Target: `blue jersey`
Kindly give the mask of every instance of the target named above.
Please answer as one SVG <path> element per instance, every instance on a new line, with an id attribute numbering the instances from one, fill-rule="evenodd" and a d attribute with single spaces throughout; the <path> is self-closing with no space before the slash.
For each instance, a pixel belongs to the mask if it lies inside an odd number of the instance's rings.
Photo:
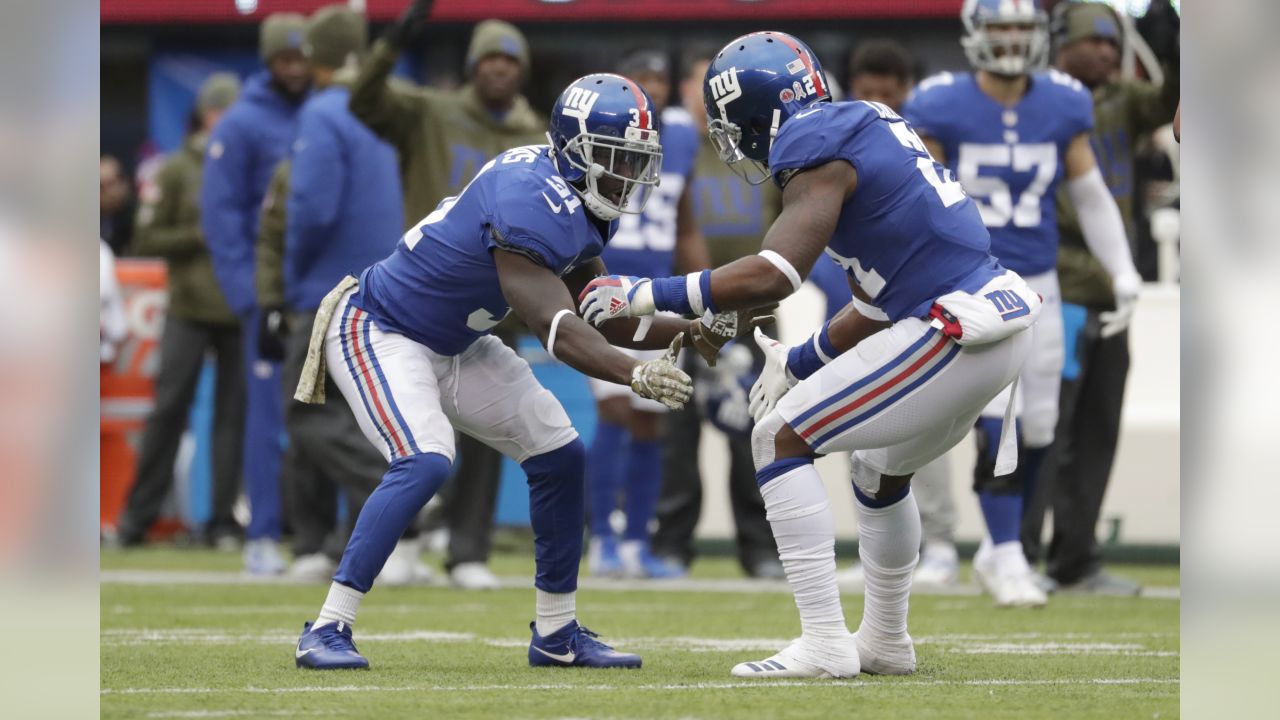
<path id="1" fill-rule="evenodd" d="M 610 273 L 646 277 L 665 277 L 673 273 L 677 217 L 679 200 L 692 175 L 699 149 L 700 138 L 691 118 L 683 108 L 666 108 L 661 115 L 660 139 L 663 150 L 662 168 L 659 185 L 654 189 L 641 214 L 624 214 L 619 218 L 617 230 L 601 258 Z"/>
<path id="2" fill-rule="evenodd" d="M 935 139 L 944 147 L 948 166 L 976 202 L 991 236 L 992 251 L 1004 265 L 1026 276 L 1050 271 L 1056 267 L 1058 238 L 1055 200 L 1057 187 L 1064 174 L 1063 156 L 1072 139 L 1093 129 L 1092 98 L 1080 82 L 1057 70 L 1032 74 L 1026 94 L 1012 107 L 1003 106 L 979 89 L 975 75 L 943 73 L 922 81 L 907 103 L 902 114 L 921 134 Z"/>
<path id="3" fill-rule="evenodd" d="M 381 328 L 404 335 L 445 356 L 461 353 L 476 339 L 490 332 L 509 312 L 491 253 L 495 248 L 520 253 L 560 276 L 599 256 L 613 227 L 593 218 L 555 168 L 548 154 L 549 146 L 528 146 L 510 149 L 487 163 L 458 196 L 443 199 L 436 209 L 404 234 L 392 255 L 365 270 L 353 302 L 371 315 Z"/>
<path id="4" fill-rule="evenodd" d="M 942 166 L 934 162 L 910 125 L 885 105 L 860 101 L 817 105 L 798 113 L 782 125 L 769 153 L 769 166 L 780 185 L 791 170 L 817 166 L 837 159 L 849 162 L 857 172 L 857 188 L 844 205 L 826 251 L 891 320 L 926 316 L 936 298 L 953 291 L 973 292 L 1006 271 L 989 253 L 989 237 L 974 203 Z"/>

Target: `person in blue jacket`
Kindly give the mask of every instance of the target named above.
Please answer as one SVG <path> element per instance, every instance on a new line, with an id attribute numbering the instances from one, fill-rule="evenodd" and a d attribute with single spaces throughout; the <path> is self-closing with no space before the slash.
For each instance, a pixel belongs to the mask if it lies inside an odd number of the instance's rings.
<path id="1" fill-rule="evenodd" d="M 243 479 L 252 517 L 246 531 L 245 564 L 250 574 L 278 574 L 285 568 L 279 549 L 280 522 L 280 476 L 283 424 L 279 357 L 263 357 L 259 348 L 259 330 L 266 316 L 258 306 L 254 286 L 254 258 L 260 207 L 273 170 L 287 152 L 293 138 L 296 114 L 308 91 L 310 79 L 306 60 L 302 52 L 305 18 L 295 13 L 278 13 L 267 17 L 260 28 L 260 53 L 268 69 L 247 78 L 243 92 L 211 136 L 206 152 L 200 200 L 202 229 L 213 261 L 215 274 L 232 310 L 241 320 L 246 367 L 246 411 Z"/>

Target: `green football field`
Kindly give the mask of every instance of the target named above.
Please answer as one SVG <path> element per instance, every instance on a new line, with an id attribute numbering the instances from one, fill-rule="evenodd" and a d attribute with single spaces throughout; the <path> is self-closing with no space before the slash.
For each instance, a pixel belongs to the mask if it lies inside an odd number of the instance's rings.
<path id="1" fill-rule="evenodd" d="M 1137 599 L 1057 595 L 1044 610 L 998 610 L 969 587 L 947 595 L 913 596 L 909 625 L 917 646 L 918 672 L 910 677 L 862 677 L 845 681 L 745 681 L 728 675 L 735 662 L 768 657 L 800 633 L 796 610 L 784 584 L 743 581 L 730 559 L 704 558 L 690 581 L 624 584 L 585 580 L 578 597 L 579 618 L 607 642 L 644 656 L 644 668 L 632 671 L 532 669 L 525 660 L 533 604 L 532 563 L 527 554 L 501 555 L 493 564 L 510 588 L 491 592 L 467 592 L 436 586 L 374 589 L 363 605 L 355 637 L 372 670 L 323 673 L 294 669 L 292 649 L 304 621 L 313 618 L 325 594 L 325 586 L 253 582 L 238 576 L 238 555 L 162 548 L 128 553 L 103 551 L 101 599 L 101 710 L 107 718 L 332 717 L 405 718 L 821 718 L 848 717 L 905 718 L 1167 718 L 1179 715 L 1179 631 L 1178 568 L 1119 566 L 1117 571 L 1145 582 L 1151 592 Z M 843 605 L 852 630 L 861 616 L 862 597 L 848 594 Z"/>

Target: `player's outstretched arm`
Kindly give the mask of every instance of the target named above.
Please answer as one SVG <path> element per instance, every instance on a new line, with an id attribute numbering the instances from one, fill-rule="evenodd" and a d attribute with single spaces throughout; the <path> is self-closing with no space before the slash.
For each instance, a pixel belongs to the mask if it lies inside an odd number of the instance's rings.
<path id="1" fill-rule="evenodd" d="M 601 334 L 579 318 L 573 310 L 572 299 L 565 284 L 550 270 L 521 254 L 496 249 L 493 255 L 503 293 L 510 306 L 537 336 L 553 357 L 592 377 L 629 386 L 640 396 L 659 401 L 673 409 L 681 408 L 692 396 L 692 379 L 674 365 L 674 356 L 640 362 L 614 349 Z M 676 332 L 671 355 L 678 351 L 682 334 Z"/>
<path id="2" fill-rule="evenodd" d="M 636 349 L 663 349 L 669 346 L 676 336 L 687 332 L 689 325 L 685 319 L 669 317 L 653 317 L 649 318 L 620 318 L 612 322 L 598 326 L 597 330 L 612 346 Z M 571 297 L 578 297 L 593 280 L 607 274 L 607 269 L 599 257 L 569 272 L 564 278 L 564 284 Z M 642 323 L 647 327 L 641 332 Z"/>
<path id="3" fill-rule="evenodd" d="M 666 316 L 618 317 L 609 322 L 597 323 L 597 329 L 613 346 L 640 349 L 659 349 L 667 347 L 675 337 L 683 335 L 684 342 L 698 352 L 710 366 L 715 366 L 719 352 L 730 341 L 748 336 L 754 328 L 771 322 L 776 304 L 763 307 L 717 313 L 706 311 L 701 318 L 690 320 Z M 604 308 L 610 307 L 610 298 L 627 295 L 623 285 L 631 284 L 632 278 L 616 277 L 618 284 L 614 286 L 605 286 L 611 294 L 598 294 L 589 305 L 586 301 L 588 289 L 596 279 L 607 275 L 603 261 L 597 258 L 571 272 L 565 278 L 565 284 L 571 293 L 578 297 L 582 317 L 589 322 Z"/>
<path id="4" fill-rule="evenodd" d="M 856 173 L 850 164 L 842 160 L 835 160 L 816 167 L 804 169 L 791 176 L 783 189 L 783 209 L 766 234 L 760 254 L 742 258 L 712 271 L 710 281 L 711 301 L 716 311 L 721 311 L 762 306 L 781 301 L 796 291 L 824 250 L 833 234 L 843 205 L 856 186 Z"/>
<path id="5" fill-rule="evenodd" d="M 783 192 L 783 210 L 768 231 L 760 254 L 742 258 L 719 268 L 686 276 L 656 279 L 610 276 L 598 278 L 589 283 L 580 300 L 580 312 L 596 326 L 612 318 L 650 315 L 657 311 L 670 311 L 685 315 L 698 315 L 769 306 L 796 292 L 822 253 L 835 229 L 842 206 L 856 188 L 856 173 L 850 164 L 841 159 L 796 172 L 790 177 Z"/>

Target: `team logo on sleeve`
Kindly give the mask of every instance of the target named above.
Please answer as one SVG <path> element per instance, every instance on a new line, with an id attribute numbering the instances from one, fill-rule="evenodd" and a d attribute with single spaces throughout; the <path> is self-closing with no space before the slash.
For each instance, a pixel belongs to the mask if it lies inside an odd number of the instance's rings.
<path id="1" fill-rule="evenodd" d="M 1030 314 L 1028 303 L 1012 290 L 996 290 L 983 295 L 992 303 L 1003 320 L 1007 321 Z"/>

